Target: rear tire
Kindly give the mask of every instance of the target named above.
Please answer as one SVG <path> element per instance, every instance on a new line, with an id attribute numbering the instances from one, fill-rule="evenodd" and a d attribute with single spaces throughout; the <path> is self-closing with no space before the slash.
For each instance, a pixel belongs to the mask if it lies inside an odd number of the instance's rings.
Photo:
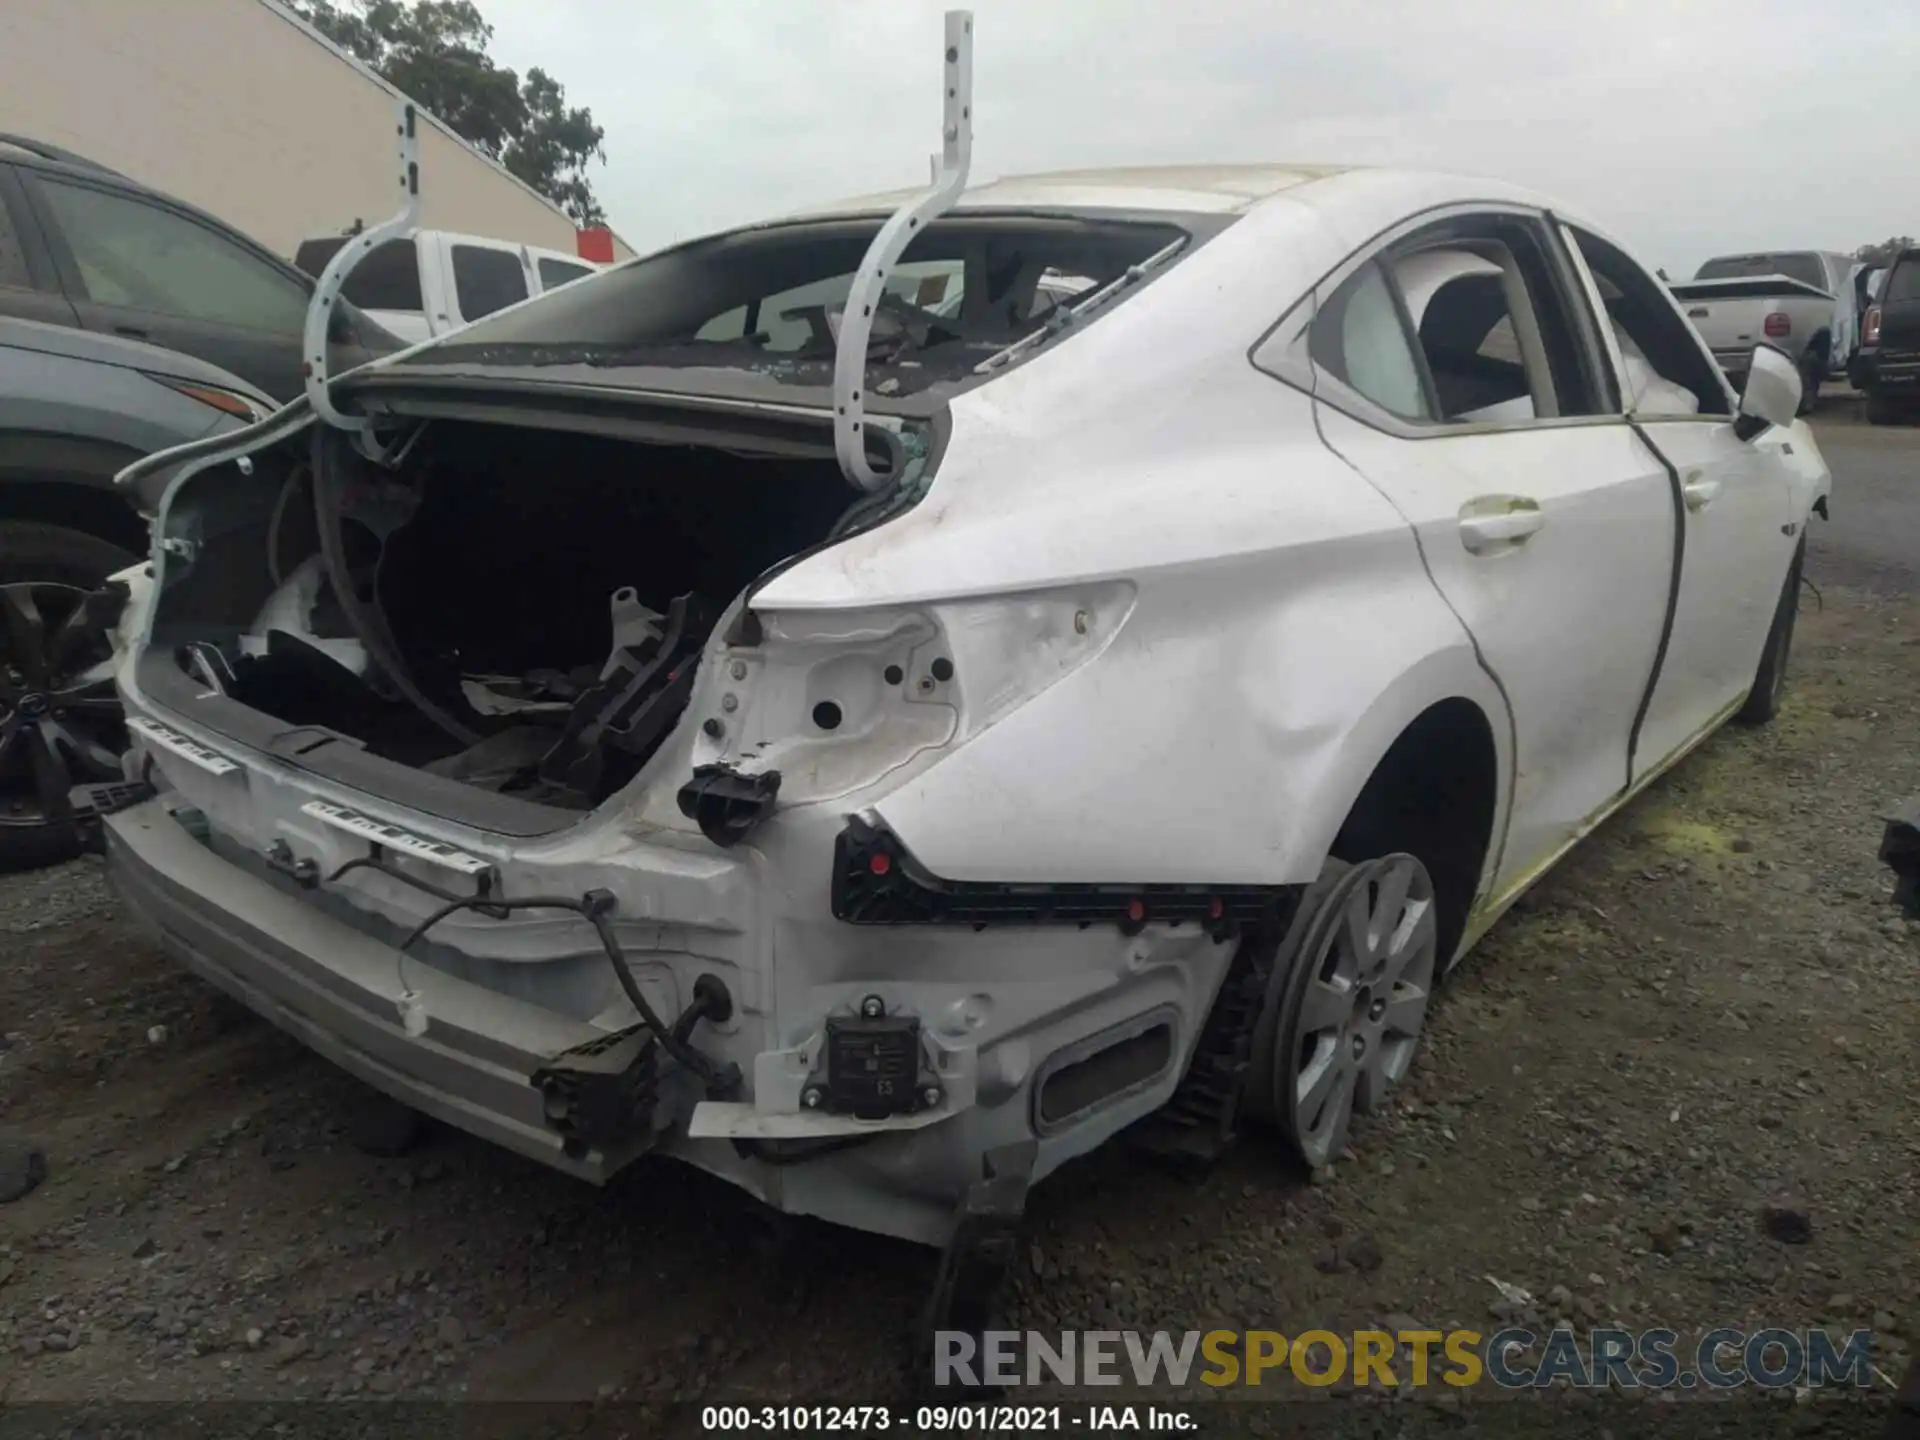
<path id="1" fill-rule="evenodd" d="M 0 521 L 0 585 L 43 581 L 89 591 L 99 588 L 108 576 L 137 563 L 137 557 L 111 543 L 80 531 L 38 522 Z M 8 823 L 8 810 L 20 798 L 13 794 L 20 777 L 0 770 L 0 873 L 11 873 L 59 863 L 80 853 L 80 837 L 69 824 Z M 8 653 L 7 637 L 0 634 L 0 657 Z"/>
<path id="2" fill-rule="evenodd" d="M 1804 539 L 1794 553 L 1752 687 L 1742 707 L 1733 718 L 1739 724 L 1756 726 L 1768 723 L 1777 715 L 1784 691 L 1793 634 L 1797 617 L 1798 599 L 1805 553 Z"/>
<path id="3" fill-rule="evenodd" d="M 1439 971 L 1437 910 L 1431 877 L 1416 856 L 1401 852 L 1349 867 L 1331 859 L 1301 904 L 1275 964 L 1248 1074 L 1250 1107 L 1269 1116 L 1290 1150 L 1311 1168 L 1330 1165 L 1345 1151 L 1351 1117 L 1378 1110 L 1412 1064 Z"/>
<path id="4" fill-rule="evenodd" d="M 1819 405 L 1821 387 L 1827 371 L 1827 356 L 1822 352 L 1810 352 L 1802 359 L 1801 368 L 1803 392 L 1798 412 L 1802 417 L 1813 413 Z"/>

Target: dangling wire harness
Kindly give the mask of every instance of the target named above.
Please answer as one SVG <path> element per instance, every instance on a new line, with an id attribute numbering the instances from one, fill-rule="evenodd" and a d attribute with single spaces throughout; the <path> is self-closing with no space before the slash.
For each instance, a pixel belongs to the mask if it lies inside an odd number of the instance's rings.
<path id="1" fill-rule="evenodd" d="M 463 910 L 478 910 L 498 916 L 526 910 L 562 910 L 581 916 L 592 926 L 620 986 L 653 1038 L 671 1058 L 702 1080 L 711 1093 L 734 1093 L 740 1081 L 739 1067 L 728 1062 L 719 1064 L 690 1045 L 684 1038 L 712 1007 L 711 992 L 697 988 L 693 1005 L 671 1026 L 656 1012 L 631 974 L 609 918 L 617 903 L 610 891 L 594 890 L 579 899 L 557 896 L 536 896 L 512 899 L 490 895 L 455 897 L 440 905 L 410 931 L 397 948 L 403 955 L 439 922 Z"/>

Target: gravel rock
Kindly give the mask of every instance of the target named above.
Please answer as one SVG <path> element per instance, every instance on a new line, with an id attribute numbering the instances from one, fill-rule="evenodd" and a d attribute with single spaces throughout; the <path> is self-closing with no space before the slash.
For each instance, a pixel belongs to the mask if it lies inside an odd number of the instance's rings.
<path id="1" fill-rule="evenodd" d="M 1769 1237 L 1782 1243 L 1796 1245 L 1807 1244 L 1812 1238 L 1813 1228 L 1810 1214 L 1805 1210 L 1788 1204 L 1772 1203 L 1763 1207 L 1760 1213 L 1761 1228 Z"/>
<path id="2" fill-rule="evenodd" d="M 1370 1235 L 1362 1235 L 1349 1242 L 1345 1248 L 1345 1259 L 1358 1271 L 1368 1273 L 1379 1269 L 1383 1262 L 1383 1253 L 1377 1241 Z"/>
<path id="3" fill-rule="evenodd" d="M 47 1158 L 43 1149 L 33 1142 L 0 1140 L 0 1203 L 8 1203 L 22 1199 L 44 1181 L 48 1173 Z"/>

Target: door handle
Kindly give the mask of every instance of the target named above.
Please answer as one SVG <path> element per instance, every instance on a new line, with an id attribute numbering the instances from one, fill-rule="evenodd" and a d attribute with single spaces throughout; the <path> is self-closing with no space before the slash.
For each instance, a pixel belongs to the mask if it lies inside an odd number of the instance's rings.
<path id="1" fill-rule="evenodd" d="M 149 339 L 149 334 L 147 330 L 131 326 L 117 325 L 113 327 L 115 334 L 125 337 L 143 341 Z"/>
<path id="2" fill-rule="evenodd" d="M 1519 546 L 1544 526 L 1545 516 L 1535 501 L 1509 497 L 1488 497 L 1468 504 L 1458 523 L 1463 543 L 1469 552 L 1476 554 L 1494 553 Z M 1476 511 L 1475 506 L 1500 506 Z"/>
<path id="3" fill-rule="evenodd" d="M 1704 508 L 1716 498 L 1722 489 L 1723 480 L 1696 470 L 1689 472 L 1684 478 L 1682 487 L 1684 504 L 1688 510 L 1696 512 Z"/>

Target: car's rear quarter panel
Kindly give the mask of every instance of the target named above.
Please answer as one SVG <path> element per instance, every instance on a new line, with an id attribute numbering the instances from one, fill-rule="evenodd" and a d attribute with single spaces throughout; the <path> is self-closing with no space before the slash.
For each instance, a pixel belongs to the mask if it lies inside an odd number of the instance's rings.
<path id="1" fill-rule="evenodd" d="M 932 492 L 914 512 L 794 567 L 756 598 L 759 609 L 829 609 L 1033 590 L 1068 583 L 1126 578 L 1138 588 L 1130 620 L 1101 655 L 872 803 L 923 863 L 950 879 L 1282 883 L 1312 879 L 1369 773 L 1403 727 L 1431 703 L 1457 694 L 1480 704 L 1504 750 L 1507 718 L 1464 630 L 1435 593 L 1403 517 L 1320 442 L 1308 396 L 1252 368 L 1247 350 L 1354 243 L 1284 197 L 1259 208 L 1082 335 L 952 405 L 953 432 Z M 1372 222 L 1364 203 L 1347 228 L 1364 231 Z M 1389 224 L 1393 203 L 1384 194 L 1372 205 Z"/>

